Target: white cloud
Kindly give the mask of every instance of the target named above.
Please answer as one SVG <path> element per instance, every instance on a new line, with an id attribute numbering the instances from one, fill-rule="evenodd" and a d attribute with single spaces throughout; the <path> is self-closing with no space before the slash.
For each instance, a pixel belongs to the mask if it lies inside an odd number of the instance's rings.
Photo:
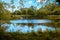
<path id="1" fill-rule="evenodd" d="M 19 2 L 20 0 L 17 1 Z"/>
<path id="2" fill-rule="evenodd" d="M 29 1 L 28 4 L 31 4 L 32 2 L 33 1 Z"/>
<path id="3" fill-rule="evenodd" d="M 48 0 L 37 0 L 37 2 L 46 2 Z"/>
<path id="4" fill-rule="evenodd" d="M 43 0 L 37 0 L 37 2 L 41 2 Z"/>

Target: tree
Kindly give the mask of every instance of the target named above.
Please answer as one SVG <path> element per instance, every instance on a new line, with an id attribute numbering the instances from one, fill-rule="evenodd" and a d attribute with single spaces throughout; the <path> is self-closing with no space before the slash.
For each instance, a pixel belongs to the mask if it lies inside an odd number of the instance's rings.
<path id="1" fill-rule="evenodd" d="M 0 26 L 1 28 L 1 24 L 5 23 L 10 23 L 9 20 L 11 19 L 11 15 L 9 10 L 6 9 L 8 5 L 8 4 L 4 2 L 0 2 Z M 7 21 L 8 22 L 6 22 L 6 21 Z"/>
<path id="2" fill-rule="evenodd" d="M 30 6 L 32 7 L 27 8 L 27 15 L 31 15 L 27 17 L 30 18 L 32 19 L 33 17 L 34 19 L 37 13 L 36 12 L 36 8 L 34 6 Z"/>
<path id="3" fill-rule="evenodd" d="M 14 0 L 11 0 L 11 1 L 10 5 L 11 3 L 12 12 L 13 12 L 15 7 L 14 2 Z"/>
<path id="4" fill-rule="evenodd" d="M 4 21 L 2 20 L 9 20 L 11 16 L 10 15 L 10 11 L 9 11 L 5 9 L 7 5 L 4 5 L 8 3 L 1 2 L 0 5 L 0 23 Z M 8 17 L 9 17 L 9 18 L 8 19 Z"/>
<path id="5" fill-rule="evenodd" d="M 0 4 L 0 14 L 1 14 L 4 8 L 1 2 Z"/>
<path id="6" fill-rule="evenodd" d="M 58 5 L 57 8 L 56 6 L 52 12 L 54 15 L 60 15 L 60 7 Z"/>
<path id="7" fill-rule="evenodd" d="M 2 13 L 1 14 L 0 19 L 3 20 L 10 20 L 11 18 L 11 16 L 10 11 L 6 10 Z"/>
<path id="8" fill-rule="evenodd" d="M 19 0 L 19 6 L 20 4 L 19 9 L 20 7 L 23 8 L 24 7 L 25 1 L 26 0 Z"/>
<path id="9" fill-rule="evenodd" d="M 20 8 L 21 15 L 26 15 L 26 8 Z"/>
<path id="10" fill-rule="evenodd" d="M 21 12 L 19 10 L 15 10 L 13 13 L 13 15 L 21 15 Z"/>
<path id="11" fill-rule="evenodd" d="M 34 6 L 30 6 L 32 7 L 28 8 L 28 15 L 34 15 L 36 8 L 35 10 Z"/>

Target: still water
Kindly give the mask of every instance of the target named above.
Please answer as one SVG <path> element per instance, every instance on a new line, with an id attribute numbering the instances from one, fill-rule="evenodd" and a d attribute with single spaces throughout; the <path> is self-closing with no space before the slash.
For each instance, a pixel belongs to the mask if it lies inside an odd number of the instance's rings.
<path id="1" fill-rule="evenodd" d="M 54 30 L 54 28 L 42 25 L 38 25 L 38 24 L 42 24 L 45 23 L 43 24 L 47 23 L 51 23 L 53 21 L 49 20 L 11 20 L 11 22 L 10 20 L 11 24 L 4 24 L 1 26 L 7 26 L 8 27 L 6 31 L 11 32 L 9 31 L 14 32 L 19 31 L 24 33 L 31 32 L 32 32 L 32 29 L 35 33 L 36 32 L 40 29 L 42 29 L 42 31 L 43 31 L 47 30 L 45 29 Z M 31 24 L 30 26 L 27 24 L 29 24 L 29 23 L 34 25 L 32 26 Z M 22 23 L 23 23 L 23 24 L 22 25 Z M 24 24 L 26 25 L 23 25 Z"/>

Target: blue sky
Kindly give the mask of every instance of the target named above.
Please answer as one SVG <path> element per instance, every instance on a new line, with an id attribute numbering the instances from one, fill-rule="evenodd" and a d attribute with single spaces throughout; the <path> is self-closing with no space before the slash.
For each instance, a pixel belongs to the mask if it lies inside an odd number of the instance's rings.
<path id="1" fill-rule="evenodd" d="M 36 6 L 37 4 L 38 3 L 33 1 L 35 0 L 26 0 L 25 7 L 30 7 L 31 5 Z M 19 4 L 18 2 L 20 2 L 18 0 L 14 0 L 15 7 L 16 6 L 20 5 Z M 10 3 L 10 0 L 2 0 L 8 3 Z"/>
<path id="2" fill-rule="evenodd" d="M 33 2 L 36 0 L 24 0 L 27 2 L 24 4 L 25 9 L 27 6 L 27 8 L 31 6 L 37 6 L 38 10 L 42 5 L 40 4 L 38 7 L 37 5 L 40 1 L 41 3 L 41 0 L 37 0 L 35 1 L 37 2 Z M 16 8 L 14 9 L 17 10 L 19 8 L 17 7 L 21 5 L 19 5 L 19 0 L 14 0 L 14 4 Z M 1 0 L 6 2 L 9 3 L 10 3 L 10 0 Z M 44 1 L 43 3 L 44 5 L 46 1 Z M 11 9 L 12 8 L 8 9 L 11 10 Z"/>

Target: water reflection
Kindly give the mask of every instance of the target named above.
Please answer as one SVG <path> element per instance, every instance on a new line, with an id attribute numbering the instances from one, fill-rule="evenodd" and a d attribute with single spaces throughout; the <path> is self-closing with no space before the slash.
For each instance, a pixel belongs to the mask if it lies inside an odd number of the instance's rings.
<path id="1" fill-rule="evenodd" d="M 40 29 L 42 29 L 42 31 L 43 31 L 47 30 L 45 29 L 54 30 L 54 28 L 45 26 L 43 25 L 37 25 L 40 23 L 51 23 L 51 21 L 49 20 L 14 20 L 10 21 L 12 23 L 10 24 L 4 24 L 1 26 L 7 26 L 9 28 L 5 31 L 10 32 L 16 32 L 17 31 L 25 33 L 30 32 L 32 32 L 32 29 L 35 33 L 36 32 Z M 29 24 L 28 25 L 28 23 L 29 23 Z"/>
<path id="2" fill-rule="evenodd" d="M 11 30 L 12 32 L 20 31 L 20 32 L 23 32 L 26 33 L 26 32 L 32 32 L 32 29 L 34 32 L 37 32 L 39 29 L 42 29 L 42 31 L 45 31 L 46 30 L 46 27 L 47 29 L 51 30 L 55 28 L 51 28 L 51 27 L 43 26 L 43 25 L 36 25 L 36 26 L 34 26 L 33 28 L 31 26 L 30 27 L 28 25 L 24 25 L 24 26 L 18 25 L 17 27 L 16 25 L 15 26 L 12 23 L 10 26 L 6 31 L 10 32 Z M 16 27 L 15 27 L 16 26 Z"/>
<path id="3" fill-rule="evenodd" d="M 12 20 L 9 22 L 14 23 L 51 23 L 53 21 L 49 20 L 38 20 L 35 19 L 31 20 Z"/>

